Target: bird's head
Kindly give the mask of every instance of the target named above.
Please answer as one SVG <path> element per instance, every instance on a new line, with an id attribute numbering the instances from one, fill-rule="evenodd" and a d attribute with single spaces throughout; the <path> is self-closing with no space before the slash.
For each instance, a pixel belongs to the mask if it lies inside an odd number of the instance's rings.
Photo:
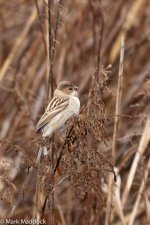
<path id="1" fill-rule="evenodd" d="M 76 96 L 77 98 L 78 94 L 78 90 L 77 86 L 75 86 L 72 82 L 68 81 L 61 81 L 58 85 L 56 90 L 59 90 L 57 91 L 63 93 L 63 95 L 67 95 Z"/>

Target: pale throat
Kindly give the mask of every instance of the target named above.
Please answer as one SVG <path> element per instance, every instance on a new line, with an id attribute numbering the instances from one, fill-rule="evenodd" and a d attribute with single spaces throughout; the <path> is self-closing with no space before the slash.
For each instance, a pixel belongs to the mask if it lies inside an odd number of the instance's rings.
<path id="1" fill-rule="evenodd" d="M 73 96 L 78 97 L 78 92 L 74 90 L 70 95 Z"/>

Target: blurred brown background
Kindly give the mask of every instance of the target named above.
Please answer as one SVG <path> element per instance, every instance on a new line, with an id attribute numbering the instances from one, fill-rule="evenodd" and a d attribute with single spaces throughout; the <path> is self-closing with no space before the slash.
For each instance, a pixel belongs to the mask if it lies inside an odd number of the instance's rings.
<path id="1" fill-rule="evenodd" d="M 122 215 L 121 203 L 113 203 L 112 210 L 111 224 L 126 224 L 145 225 L 150 223 L 150 185 L 149 174 L 150 164 L 149 160 L 150 154 L 149 144 L 150 130 L 150 123 L 148 118 L 150 110 L 150 80 L 150 4 L 148 0 L 95 0 L 91 1 L 85 0 L 63 0 L 60 9 L 60 18 L 58 22 L 58 30 L 55 49 L 55 54 L 53 70 L 55 85 L 62 80 L 72 80 L 79 88 L 79 97 L 83 106 L 91 84 L 93 71 L 96 65 L 96 58 L 99 48 L 98 44 L 103 33 L 100 51 L 100 63 L 106 67 L 112 63 L 112 71 L 110 75 L 108 84 L 109 90 L 104 99 L 106 114 L 109 119 L 106 129 L 110 138 L 107 146 L 100 142 L 100 151 L 107 155 L 111 155 L 113 133 L 114 129 L 114 119 L 119 66 L 120 44 L 121 36 L 125 35 L 125 50 L 123 80 L 120 123 L 117 140 L 116 166 L 120 172 L 122 183 L 120 192 L 122 197 L 129 176 L 129 172 L 136 156 L 136 152 L 141 150 L 140 158 L 135 167 L 135 175 L 131 180 L 132 186 Z M 31 218 L 33 207 L 36 175 L 29 176 L 25 165 L 35 160 L 37 146 L 35 142 L 29 146 L 25 143 L 32 138 L 37 120 L 42 114 L 46 105 L 47 91 L 47 56 L 45 47 L 47 35 L 47 2 L 40 0 L 36 1 L 30 0 L 0 0 L 0 140 L 0 195 L 1 199 L 0 206 L 0 218 L 23 218 Z M 60 187 L 56 195 L 57 206 L 55 223 L 64 225 L 97 224 L 107 224 L 105 217 L 107 210 L 107 204 L 102 206 L 97 212 L 93 205 L 91 209 L 85 208 L 82 213 L 82 200 L 77 200 L 70 187 L 67 183 L 68 187 L 63 198 L 58 201 L 64 187 Z M 55 25 L 58 6 L 58 1 L 51 1 L 51 13 L 53 30 Z M 142 195 L 137 194 L 145 173 L 147 177 L 142 190 Z M 140 199 L 137 210 L 133 212 L 134 203 L 140 195 Z M 47 214 L 47 224 L 51 224 L 48 212 Z M 133 213 L 134 217 L 132 222 Z"/>

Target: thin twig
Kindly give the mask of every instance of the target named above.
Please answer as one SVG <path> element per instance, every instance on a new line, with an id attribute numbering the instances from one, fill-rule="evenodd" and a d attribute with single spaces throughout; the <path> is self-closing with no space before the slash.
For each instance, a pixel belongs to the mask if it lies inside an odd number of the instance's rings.
<path id="1" fill-rule="evenodd" d="M 54 175 L 59 165 L 62 155 L 64 149 L 67 143 L 69 137 L 73 129 L 73 126 L 72 126 L 69 131 L 66 137 L 63 145 L 59 154 L 59 158 L 58 156 L 57 162 L 54 169 Z"/>
<path id="2" fill-rule="evenodd" d="M 113 162 L 115 166 L 115 161 L 116 155 L 115 157 L 116 151 L 116 142 L 118 130 L 119 120 L 118 114 L 119 115 L 121 111 L 121 100 L 122 92 L 123 74 L 123 68 L 124 50 L 124 41 L 125 43 L 124 37 L 122 37 L 121 42 L 120 59 L 119 71 L 118 78 L 117 96 L 116 103 L 115 119 L 114 130 L 113 136 L 112 151 Z M 105 225 L 109 225 L 111 220 L 111 208 L 112 200 L 113 182 L 112 177 L 110 174 L 109 181 L 109 189 L 107 203 L 107 208 L 105 221 Z"/>

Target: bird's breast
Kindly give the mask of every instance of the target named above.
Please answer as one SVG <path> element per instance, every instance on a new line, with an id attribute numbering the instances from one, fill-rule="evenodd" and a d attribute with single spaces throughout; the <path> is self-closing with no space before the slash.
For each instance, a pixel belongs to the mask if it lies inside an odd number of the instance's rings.
<path id="1" fill-rule="evenodd" d="M 78 97 L 72 96 L 71 95 L 69 102 L 69 110 L 73 112 L 74 114 L 78 115 L 79 114 L 80 106 L 80 101 Z"/>

